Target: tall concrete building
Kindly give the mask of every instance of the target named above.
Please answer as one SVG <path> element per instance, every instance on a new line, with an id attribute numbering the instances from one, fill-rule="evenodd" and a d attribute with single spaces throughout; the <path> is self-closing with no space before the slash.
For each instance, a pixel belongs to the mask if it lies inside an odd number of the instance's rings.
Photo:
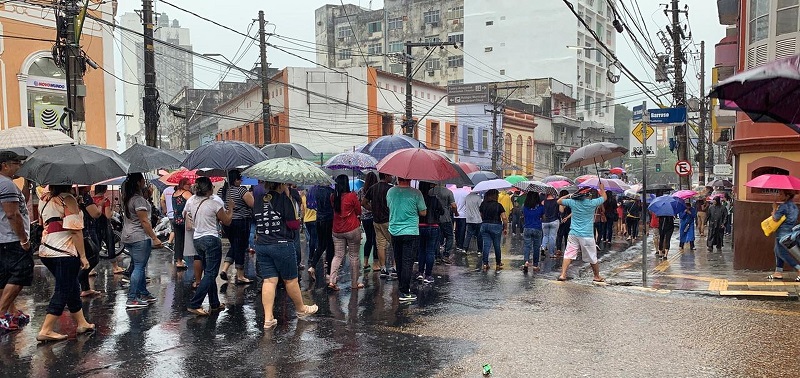
<path id="1" fill-rule="evenodd" d="M 161 101 L 166 103 L 186 87 L 193 88 L 193 66 L 191 54 L 160 43 L 155 43 L 155 58 L 156 86 Z M 125 138 L 122 142 L 121 150 L 135 142 L 144 143 L 143 85 L 123 83 L 124 113 L 131 116 L 125 118 Z M 119 38 L 122 43 L 121 51 L 123 79 L 133 83 L 144 83 L 144 62 L 143 37 L 119 30 Z M 178 20 L 170 20 L 166 13 L 155 14 L 154 38 L 190 50 L 192 49 L 189 29 L 180 27 Z M 168 129 L 170 113 L 167 106 L 163 105 L 159 109 L 160 120 L 159 139 L 163 147 L 170 147 L 170 134 Z M 132 12 L 121 15 L 121 25 L 132 30 L 142 30 L 142 21 L 139 14 Z"/>

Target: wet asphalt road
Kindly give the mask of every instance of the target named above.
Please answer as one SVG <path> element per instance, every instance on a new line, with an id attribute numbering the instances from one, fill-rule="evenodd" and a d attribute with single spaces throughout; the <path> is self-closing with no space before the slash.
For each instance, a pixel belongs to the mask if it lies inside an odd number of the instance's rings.
<path id="1" fill-rule="evenodd" d="M 285 295 L 279 294 L 276 305 L 277 328 L 264 333 L 259 292 L 255 286 L 224 285 L 222 300 L 229 306 L 224 312 L 202 319 L 188 314 L 184 308 L 191 293 L 189 274 L 175 272 L 169 265 L 170 253 L 154 251 L 149 268 L 150 288 L 159 301 L 146 310 L 125 311 L 126 292 L 119 276 L 112 276 L 107 261 L 100 264 L 94 286 L 105 293 L 85 302 L 88 320 L 98 325 L 96 334 L 75 336 L 74 326 L 65 313 L 58 327 L 72 338 L 62 343 L 38 344 L 35 340 L 54 282 L 45 267 L 37 267 L 35 286 L 24 291 L 18 304 L 33 316 L 33 322 L 21 331 L 0 335 L 0 376 L 17 377 L 307 377 L 441 377 L 480 376 L 484 362 L 492 365 L 494 376 L 683 377 L 771 377 L 794 376 L 800 369 L 800 339 L 796 330 L 800 321 L 800 304 L 796 301 L 753 301 L 643 292 L 630 287 L 594 286 L 580 266 L 570 269 L 574 280 L 555 282 L 559 262 L 545 259 L 544 272 L 525 276 L 517 268 L 522 262 L 519 236 L 504 243 L 505 270 L 498 274 L 472 272 L 478 256 L 458 254 L 454 266 L 436 266 L 436 283 L 416 287 L 420 299 L 414 304 L 399 304 L 396 298 L 397 284 L 370 273 L 365 280 L 366 288 L 354 292 L 349 289 L 349 273 L 340 283 L 341 291 L 333 294 L 321 287 L 303 292 L 307 301 L 320 305 L 319 314 L 307 320 L 297 320 Z M 615 265 L 614 254 L 606 256 L 605 272 Z M 625 249 L 625 243 L 617 243 L 612 249 Z"/>

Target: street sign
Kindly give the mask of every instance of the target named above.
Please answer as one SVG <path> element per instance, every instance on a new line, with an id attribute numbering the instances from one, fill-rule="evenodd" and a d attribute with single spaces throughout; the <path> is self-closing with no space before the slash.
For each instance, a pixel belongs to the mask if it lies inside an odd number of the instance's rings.
<path id="1" fill-rule="evenodd" d="M 644 140 L 648 139 L 654 132 L 654 128 L 649 125 L 640 122 L 632 129 L 632 134 L 639 142 L 643 144 Z"/>
<path id="2" fill-rule="evenodd" d="M 732 165 L 728 164 L 716 164 L 713 168 L 713 174 L 717 176 L 732 176 L 733 174 L 733 170 Z"/>
<path id="3" fill-rule="evenodd" d="M 660 125 L 671 124 L 682 124 L 686 122 L 687 116 L 686 108 L 665 108 L 661 109 L 649 109 L 648 112 L 650 119 L 650 124 L 656 124 Z"/>
<path id="4" fill-rule="evenodd" d="M 675 168 L 675 172 L 680 176 L 690 176 L 692 173 L 692 166 L 690 162 L 689 161 L 681 160 L 676 163 Z"/>
<path id="5" fill-rule="evenodd" d="M 637 146 L 632 146 L 629 153 L 631 158 L 641 158 L 644 152 L 643 153 L 643 148 L 642 144 Z M 656 152 L 653 146 L 648 145 L 647 148 L 647 157 L 656 157 Z"/>
<path id="6" fill-rule="evenodd" d="M 637 105 L 639 106 L 634 106 L 632 110 L 632 119 L 634 122 L 637 121 L 641 121 L 643 116 L 644 110 L 644 109 L 643 105 Z"/>
<path id="7" fill-rule="evenodd" d="M 475 83 L 473 84 L 463 84 L 449 85 L 447 86 L 448 98 L 448 106 L 468 104 L 472 104 L 489 103 L 489 85 L 486 83 Z"/>

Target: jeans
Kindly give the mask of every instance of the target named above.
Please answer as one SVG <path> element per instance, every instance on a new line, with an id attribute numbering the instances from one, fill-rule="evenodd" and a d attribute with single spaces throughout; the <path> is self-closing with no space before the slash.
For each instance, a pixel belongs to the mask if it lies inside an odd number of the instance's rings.
<path id="1" fill-rule="evenodd" d="M 398 279 L 398 289 L 400 294 L 410 294 L 410 286 L 412 275 L 413 260 L 419 249 L 419 235 L 400 235 L 396 236 L 392 235 L 392 246 L 394 251 L 395 261 L 397 263 Z"/>
<path id="2" fill-rule="evenodd" d="M 455 232 L 455 243 L 458 248 L 463 248 L 465 238 L 466 234 L 466 218 L 454 218 Z"/>
<path id="3" fill-rule="evenodd" d="M 604 238 L 607 242 L 611 242 L 613 239 L 614 226 L 616 222 L 617 221 L 607 221 L 605 224 L 605 233 Z"/>
<path id="4" fill-rule="evenodd" d="M 222 244 L 220 238 L 213 236 L 204 236 L 199 239 L 194 239 L 194 245 L 197 255 L 202 259 L 203 271 L 203 276 L 193 296 L 188 303 L 188 308 L 197 309 L 201 307 L 206 295 L 209 297 L 209 303 L 211 308 L 215 308 L 220 306 L 219 296 L 216 281 L 216 276 L 220 268 L 222 256 Z"/>
<path id="5" fill-rule="evenodd" d="M 370 255 L 374 252 L 373 265 L 378 261 L 377 245 L 375 229 L 373 219 L 362 219 L 362 225 L 365 233 L 366 239 L 364 247 L 364 266 L 368 265 Z"/>
<path id="6" fill-rule="evenodd" d="M 78 274 L 78 280 L 80 285 L 81 291 L 86 291 L 90 290 L 89 277 L 90 272 L 98 265 L 99 261 L 99 256 L 97 251 L 93 252 L 85 249 L 87 261 L 89 262 L 89 268 L 81 270 Z M 90 233 L 89 236 L 95 244 L 99 249 L 99 240 L 97 237 L 96 233 Z"/>
<path id="7" fill-rule="evenodd" d="M 556 248 L 556 240 L 560 224 L 560 220 L 556 220 L 551 222 L 543 223 L 543 238 L 542 243 L 547 249 L 547 254 L 550 258 L 554 255 Z"/>
<path id="8" fill-rule="evenodd" d="M 332 261 L 330 276 L 330 283 L 336 284 L 339 270 L 343 262 L 345 253 L 348 255 L 351 271 L 351 285 L 357 286 L 360 270 L 360 258 L 359 253 L 361 245 L 361 228 L 357 227 L 349 232 L 341 233 L 333 233 L 333 242 L 335 249 L 335 255 Z"/>
<path id="9" fill-rule="evenodd" d="M 466 236 L 464 242 L 463 249 L 468 252 L 470 244 L 472 240 L 473 236 L 477 239 L 477 249 L 480 253 L 483 249 L 483 240 L 482 235 L 480 231 L 481 227 L 481 223 L 466 223 Z"/>
<path id="10" fill-rule="evenodd" d="M 285 281 L 298 278 L 298 272 L 297 265 L 295 261 L 296 257 L 294 249 L 294 244 L 290 242 L 279 242 L 267 244 L 256 244 L 255 246 L 258 276 L 263 279 L 273 278 L 277 277 Z"/>
<path id="11" fill-rule="evenodd" d="M 637 238 L 638 236 L 639 218 L 635 218 L 629 217 L 626 219 L 626 223 L 629 237 L 633 238 Z"/>
<path id="12" fill-rule="evenodd" d="M 792 232 L 790 230 L 786 231 L 778 230 L 776 233 L 776 238 L 775 243 L 774 252 L 776 259 L 776 272 L 782 272 L 783 270 L 784 263 L 788 264 L 794 267 L 795 269 L 800 270 L 800 262 L 796 261 L 795 259 L 784 246 L 780 243 L 780 239 Z"/>
<path id="13" fill-rule="evenodd" d="M 453 248 L 454 240 L 454 231 L 452 222 L 448 222 L 446 223 L 439 223 L 439 230 L 436 243 L 437 247 L 442 244 L 442 240 L 444 243 L 444 251 L 442 254 L 444 258 L 448 258 Z M 436 248 L 435 252 L 438 252 L 438 248 Z"/>
<path id="14" fill-rule="evenodd" d="M 245 254 L 248 247 L 250 226 L 250 219 L 234 219 L 229 226 L 225 226 L 225 232 L 230 243 L 230 247 L 225 258 L 225 262 L 234 263 L 237 269 L 243 269 L 244 267 Z"/>
<path id="15" fill-rule="evenodd" d="M 495 261 L 498 266 L 501 262 L 501 240 L 503 232 L 503 224 L 486 223 L 482 223 L 480 229 L 483 240 L 482 261 L 484 265 L 488 265 L 489 250 L 494 246 Z"/>
<path id="16" fill-rule="evenodd" d="M 82 310 L 82 303 L 80 295 L 80 289 L 77 277 L 80 270 L 81 263 L 78 257 L 55 257 L 53 258 L 40 258 L 41 261 L 53 275 L 55 279 L 55 284 L 54 291 L 46 310 L 47 314 L 58 316 L 62 314 L 65 307 L 69 309 L 70 313 L 75 313 Z"/>
<path id="17" fill-rule="evenodd" d="M 307 261 L 310 268 L 312 259 L 316 252 L 317 246 L 317 225 L 315 220 L 311 222 L 305 222 L 305 235 L 307 242 Z"/>
<path id="18" fill-rule="evenodd" d="M 317 219 L 317 249 L 310 265 L 315 268 L 316 268 L 324 251 L 325 254 L 325 260 L 328 264 L 328 269 L 326 269 L 326 273 L 330 273 L 330 268 L 335 251 L 334 250 L 332 235 L 333 220 L 321 220 Z"/>
<path id="19" fill-rule="evenodd" d="M 172 224 L 172 228 L 175 236 L 174 241 L 173 249 L 174 253 L 174 261 L 177 262 L 182 261 L 184 256 L 184 247 L 186 230 L 185 229 L 185 224 L 181 224 L 179 225 L 173 222 Z"/>
<path id="20" fill-rule="evenodd" d="M 148 239 L 133 243 L 125 243 L 125 249 L 129 252 L 131 259 L 131 265 L 133 268 L 130 279 L 130 285 L 128 295 L 129 300 L 137 299 L 141 296 L 147 296 L 151 293 L 147 290 L 145 276 L 148 263 L 152 249 L 152 239 Z"/>
<path id="21" fill-rule="evenodd" d="M 540 250 L 543 236 L 543 232 L 541 229 L 525 228 L 523 232 L 523 247 L 524 261 L 528 263 L 532 252 L 533 255 L 533 266 L 538 266 L 540 259 Z"/>
<path id="22" fill-rule="evenodd" d="M 426 276 L 431 276 L 437 250 L 439 244 L 440 228 L 435 226 L 420 226 L 419 231 L 420 235 L 419 239 L 418 258 L 418 273 Z"/>
<path id="23" fill-rule="evenodd" d="M 524 219 L 523 215 L 519 212 L 514 212 L 511 216 L 511 231 L 513 234 L 520 233 L 524 233 Z"/>
<path id="24" fill-rule="evenodd" d="M 595 241 L 598 243 L 604 239 L 605 229 L 605 223 L 607 222 L 594 222 L 594 229 Z"/>

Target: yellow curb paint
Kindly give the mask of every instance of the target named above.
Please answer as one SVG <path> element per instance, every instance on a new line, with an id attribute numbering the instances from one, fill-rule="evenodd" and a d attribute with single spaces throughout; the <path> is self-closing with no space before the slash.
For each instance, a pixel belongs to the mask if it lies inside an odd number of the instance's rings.
<path id="1" fill-rule="evenodd" d="M 681 274 L 671 274 L 667 275 L 664 275 L 665 277 L 674 278 L 690 279 L 693 280 L 709 282 L 710 282 L 716 279 L 712 277 L 696 276 Z"/>
<path id="2" fill-rule="evenodd" d="M 718 293 L 722 296 L 756 296 L 779 297 L 788 297 L 790 293 L 783 291 L 770 291 L 748 290 L 723 290 Z"/>
<path id="3" fill-rule="evenodd" d="M 709 283 L 708 290 L 711 291 L 727 291 L 728 287 L 728 281 L 724 279 L 714 279 Z"/>

